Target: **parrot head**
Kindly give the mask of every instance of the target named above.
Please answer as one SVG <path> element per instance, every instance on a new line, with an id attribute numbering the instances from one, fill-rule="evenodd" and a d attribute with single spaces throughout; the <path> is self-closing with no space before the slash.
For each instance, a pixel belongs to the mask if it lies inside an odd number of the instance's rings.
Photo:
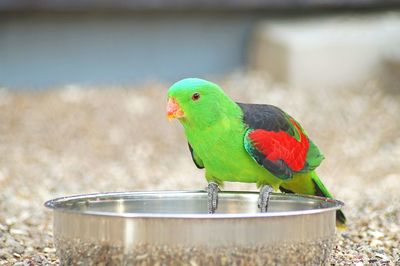
<path id="1" fill-rule="evenodd" d="M 223 107 L 226 101 L 230 100 L 225 94 L 219 86 L 211 82 L 205 80 L 194 78 L 187 78 L 177 82 L 170 87 L 168 91 L 167 116 L 170 120 L 175 118 L 184 124 L 209 124 L 216 120 L 221 116 Z"/>

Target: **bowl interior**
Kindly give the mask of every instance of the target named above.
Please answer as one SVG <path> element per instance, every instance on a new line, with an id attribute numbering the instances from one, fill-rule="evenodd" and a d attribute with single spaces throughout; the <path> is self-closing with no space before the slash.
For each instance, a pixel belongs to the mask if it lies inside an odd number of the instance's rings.
<path id="1" fill-rule="evenodd" d="M 122 214 L 207 214 L 207 193 L 202 191 L 194 192 L 163 192 L 137 192 L 97 194 L 58 199 L 46 203 L 46 206 L 57 209 L 67 210 L 76 212 L 96 214 L 94 213 L 115 215 Z M 341 202 L 321 198 L 288 194 L 281 194 L 273 193 L 270 199 L 268 213 L 301 212 L 312 210 L 316 210 L 338 208 L 341 206 Z M 222 214 L 255 214 L 260 212 L 257 206 L 258 193 L 246 192 L 219 192 L 219 203 L 217 213 Z"/>

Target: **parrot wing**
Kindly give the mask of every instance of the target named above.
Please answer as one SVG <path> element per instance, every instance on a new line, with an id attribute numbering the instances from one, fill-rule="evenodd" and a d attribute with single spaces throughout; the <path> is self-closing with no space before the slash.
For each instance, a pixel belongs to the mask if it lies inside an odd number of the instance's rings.
<path id="1" fill-rule="evenodd" d="M 276 176 L 284 180 L 291 179 L 294 172 L 306 172 L 314 169 L 319 165 L 323 158 L 317 147 L 309 140 L 301 126 L 294 119 L 277 107 L 271 105 L 249 104 L 238 103 L 243 112 L 243 121 L 248 128 L 244 137 L 244 146 L 249 155 L 259 164 Z"/>
<path id="2" fill-rule="evenodd" d="M 198 167 L 196 168 L 203 169 L 204 167 L 204 165 L 202 161 L 195 153 L 193 149 L 190 144 L 189 142 L 188 145 L 188 146 L 191 153 L 192 159 L 195 164 Z"/>

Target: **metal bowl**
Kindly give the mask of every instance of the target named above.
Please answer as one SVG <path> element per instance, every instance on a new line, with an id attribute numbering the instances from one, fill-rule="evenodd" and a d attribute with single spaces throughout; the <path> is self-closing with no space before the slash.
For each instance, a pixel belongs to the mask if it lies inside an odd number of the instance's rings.
<path id="1" fill-rule="evenodd" d="M 182 191 L 155 191 L 153 192 L 133 192 L 92 194 L 59 198 L 46 202 L 45 206 L 54 209 L 54 238 L 58 256 L 62 265 L 74 265 L 78 264 L 127 265 L 137 264 L 144 265 L 231 265 L 298 264 L 319 265 L 328 263 L 335 235 L 335 211 L 344 205 L 340 201 L 318 197 L 287 194 L 271 194 L 268 213 L 259 213 L 257 206 L 258 192 L 219 192 L 219 207 L 215 214 L 207 214 L 207 193 L 203 191 L 188 192 Z"/>

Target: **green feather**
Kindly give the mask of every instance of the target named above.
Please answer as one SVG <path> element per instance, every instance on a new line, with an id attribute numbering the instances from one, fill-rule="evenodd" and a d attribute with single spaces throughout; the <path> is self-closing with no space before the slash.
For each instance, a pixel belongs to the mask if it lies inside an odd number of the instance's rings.
<path id="1" fill-rule="evenodd" d="M 298 130 L 292 122 L 291 120 L 296 121 L 296 122 L 303 131 L 304 135 L 305 134 L 304 130 L 301 127 L 298 122 L 289 115 L 284 112 L 284 116 L 285 114 L 287 121 L 288 119 L 288 124 L 290 125 L 289 130 L 286 132 L 288 133 L 298 141 L 300 142 L 301 140 L 300 132 Z"/>
<path id="2" fill-rule="evenodd" d="M 333 197 L 328 190 L 324 185 L 318 176 L 314 171 L 311 172 L 311 177 L 313 182 L 315 186 L 315 193 L 316 195 L 333 199 Z M 336 215 L 337 225 L 342 228 L 345 227 L 346 222 L 346 218 L 344 214 L 341 210 L 337 210 L 336 213 Z"/>
<path id="3" fill-rule="evenodd" d="M 307 172 L 315 170 L 321 163 L 324 158 L 324 156 L 320 151 L 316 145 L 309 139 L 309 148 L 307 152 L 305 165 L 301 171 L 299 172 Z"/>

